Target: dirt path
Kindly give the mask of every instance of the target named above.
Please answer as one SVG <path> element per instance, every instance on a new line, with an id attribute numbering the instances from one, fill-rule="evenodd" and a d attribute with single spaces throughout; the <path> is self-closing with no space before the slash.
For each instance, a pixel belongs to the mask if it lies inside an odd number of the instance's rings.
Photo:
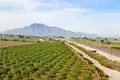
<path id="1" fill-rule="evenodd" d="M 97 53 L 104 56 L 109 59 L 113 61 L 120 61 L 120 57 L 118 56 L 112 55 L 110 54 L 97 49 L 91 48 L 91 47 L 80 44 L 81 43 L 72 42 L 73 43 L 84 48 L 88 50 L 96 50 L 97 52 L 95 53 Z M 70 42 L 72 41 L 68 41 Z"/>
<path id="2" fill-rule="evenodd" d="M 90 45 L 92 44 L 86 44 L 88 43 L 85 44 L 81 42 L 76 42 L 79 43 L 83 45 L 91 47 L 98 50 L 102 51 L 111 55 L 117 56 L 120 57 L 120 50 L 112 48 L 111 50 L 111 45 L 104 44 L 103 47 L 99 44 L 94 44 Z"/>
<path id="3" fill-rule="evenodd" d="M 101 70 L 106 74 L 108 75 L 110 80 L 116 80 L 120 79 L 120 72 L 116 71 L 106 67 L 102 66 L 99 62 L 92 58 L 82 51 L 71 45 L 67 43 L 66 44 L 70 46 L 76 51 L 80 54 L 84 56 L 83 57 L 91 61 L 95 66 Z"/>

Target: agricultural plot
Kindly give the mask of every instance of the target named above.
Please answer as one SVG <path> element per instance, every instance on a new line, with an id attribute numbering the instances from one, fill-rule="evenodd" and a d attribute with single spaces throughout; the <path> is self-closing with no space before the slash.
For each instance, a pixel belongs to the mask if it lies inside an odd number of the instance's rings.
<path id="1" fill-rule="evenodd" d="M 23 45 L 30 44 L 34 44 L 31 42 L 20 42 L 8 41 L 0 41 L 0 47 L 4 47 L 15 46 Z"/>
<path id="2" fill-rule="evenodd" d="M 81 58 L 77 56 L 75 52 L 69 47 L 62 43 L 37 43 L 39 44 L 34 44 L 19 46 L 15 47 L 1 48 L 0 57 L 0 80 L 107 80 L 108 78 L 102 71 L 98 69 L 90 62 L 81 57 Z"/>

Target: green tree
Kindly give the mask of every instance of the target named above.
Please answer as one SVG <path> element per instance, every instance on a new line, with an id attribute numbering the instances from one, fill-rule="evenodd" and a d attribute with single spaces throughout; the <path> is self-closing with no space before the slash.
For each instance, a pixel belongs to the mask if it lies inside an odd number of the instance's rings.
<path id="1" fill-rule="evenodd" d="M 102 44 L 102 48 L 103 48 L 104 40 L 100 40 L 101 44 Z"/>

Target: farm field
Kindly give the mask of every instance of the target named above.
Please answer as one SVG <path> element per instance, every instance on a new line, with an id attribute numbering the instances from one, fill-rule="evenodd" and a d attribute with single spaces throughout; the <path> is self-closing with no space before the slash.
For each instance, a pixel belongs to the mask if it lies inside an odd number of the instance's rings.
<path id="1" fill-rule="evenodd" d="M 4 47 L 13 46 L 23 45 L 30 44 L 34 44 L 31 42 L 21 42 L 9 41 L 0 41 L 0 47 Z"/>
<path id="2" fill-rule="evenodd" d="M 102 51 L 108 53 L 112 55 L 113 54 L 117 56 L 120 56 L 120 40 L 109 40 L 104 40 L 103 46 L 102 47 L 102 43 L 97 41 L 92 41 L 91 43 L 91 40 L 77 39 L 71 39 L 74 41 L 87 46 L 92 47 L 94 48 Z M 108 41 L 111 43 L 109 44 L 108 45 Z"/>
<path id="3" fill-rule="evenodd" d="M 26 45 L 9 47 L 7 48 L 1 48 L 0 51 L 0 80 L 107 80 L 108 78 L 102 71 L 98 69 L 89 61 L 81 57 L 78 57 L 76 53 L 69 47 L 64 44 L 65 43 L 41 43 Z"/>

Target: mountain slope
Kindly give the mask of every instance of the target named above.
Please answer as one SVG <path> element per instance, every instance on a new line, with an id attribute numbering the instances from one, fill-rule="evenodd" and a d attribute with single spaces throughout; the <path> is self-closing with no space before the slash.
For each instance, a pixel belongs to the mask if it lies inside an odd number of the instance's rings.
<path id="1" fill-rule="evenodd" d="M 32 24 L 29 26 L 27 26 L 23 28 L 19 28 L 11 30 L 9 30 L 2 33 L 7 34 L 21 34 L 25 35 L 40 36 L 61 36 L 68 37 L 69 36 L 74 37 L 78 36 L 78 37 L 82 36 L 82 37 L 86 36 L 87 37 L 91 36 L 91 37 L 95 37 L 96 35 L 93 36 L 94 35 L 91 35 L 79 32 L 80 33 L 77 33 L 70 31 L 65 30 L 61 28 L 55 27 L 51 27 L 43 24 L 39 24 L 36 23 Z"/>

